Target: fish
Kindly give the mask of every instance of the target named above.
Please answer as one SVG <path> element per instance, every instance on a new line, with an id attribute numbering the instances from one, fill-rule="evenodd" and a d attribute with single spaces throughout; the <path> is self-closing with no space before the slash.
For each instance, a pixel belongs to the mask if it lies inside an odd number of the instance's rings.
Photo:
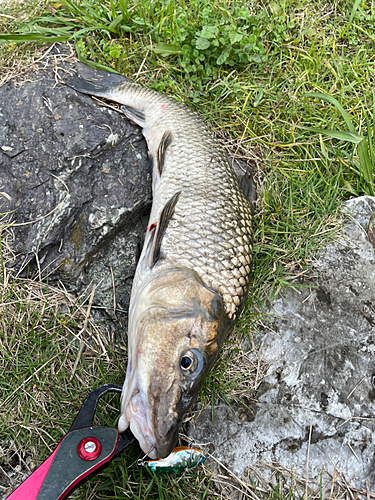
<path id="1" fill-rule="evenodd" d="M 225 152 L 206 123 L 186 105 L 174 98 L 144 87 L 117 74 L 103 74 L 95 78 L 83 78 L 75 75 L 65 83 L 79 92 L 108 99 L 117 102 L 128 119 L 140 126 L 147 143 L 152 170 L 152 186 L 153 202 L 142 251 L 135 273 L 131 294 L 128 319 L 128 362 L 121 400 L 121 409 L 118 427 L 120 433 L 129 428 L 138 441 L 142 451 L 152 459 L 162 459 L 170 455 L 176 444 L 182 419 L 193 404 L 203 382 L 217 358 L 226 337 L 240 315 L 248 292 L 252 261 L 253 235 L 253 207 L 256 195 L 254 185 L 246 174 L 240 182 Z"/>

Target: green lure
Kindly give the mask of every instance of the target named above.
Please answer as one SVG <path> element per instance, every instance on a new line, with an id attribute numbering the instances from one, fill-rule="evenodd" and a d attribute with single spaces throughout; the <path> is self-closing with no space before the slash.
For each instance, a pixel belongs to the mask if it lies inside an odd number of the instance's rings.
<path id="1" fill-rule="evenodd" d="M 137 463 L 146 467 L 152 471 L 159 474 L 178 474 L 195 467 L 204 462 L 206 458 L 201 450 L 187 447 L 176 447 L 169 456 L 163 459 L 147 460 L 140 459 Z"/>

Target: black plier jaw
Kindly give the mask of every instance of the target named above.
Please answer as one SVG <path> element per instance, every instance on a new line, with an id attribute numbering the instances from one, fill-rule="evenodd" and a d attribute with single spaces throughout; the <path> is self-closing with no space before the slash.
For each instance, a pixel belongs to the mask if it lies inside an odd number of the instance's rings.
<path id="1" fill-rule="evenodd" d="M 122 387 L 115 384 L 106 384 L 91 392 L 87 397 L 68 432 L 62 439 L 55 450 L 46 461 L 41 464 L 6 500 L 64 500 L 79 486 L 108 466 L 111 461 L 133 442 L 134 438 L 129 430 L 120 434 L 115 428 L 93 425 L 94 416 L 100 398 L 109 393 L 121 393 Z"/>

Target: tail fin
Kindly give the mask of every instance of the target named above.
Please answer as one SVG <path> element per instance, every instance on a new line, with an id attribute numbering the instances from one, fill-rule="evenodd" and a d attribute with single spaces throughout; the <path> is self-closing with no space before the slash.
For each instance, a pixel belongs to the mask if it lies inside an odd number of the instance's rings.
<path id="1" fill-rule="evenodd" d="M 119 74 L 106 72 L 101 70 L 94 69 L 81 63 L 77 65 L 78 73 L 83 76 L 74 76 L 69 78 L 65 83 L 70 87 L 78 92 L 89 95 L 107 98 L 123 105 L 121 109 L 127 117 L 135 123 L 143 127 L 145 124 L 145 111 L 136 107 L 134 102 L 134 94 L 121 88 L 121 84 L 132 81 Z M 129 88 L 137 85 L 128 85 Z"/>
<path id="2" fill-rule="evenodd" d="M 131 81 L 122 75 L 117 73 L 112 73 L 92 68 L 79 62 L 77 65 L 77 69 L 79 76 L 74 76 L 68 79 L 65 83 L 70 87 L 79 92 L 86 94 L 98 96 L 104 96 L 109 94 L 111 89 L 126 81 Z"/>
<path id="3" fill-rule="evenodd" d="M 74 76 L 68 79 L 70 80 L 65 81 L 66 85 L 81 93 L 90 95 L 99 96 L 107 95 L 110 91 L 109 87 L 103 86 L 89 81 L 79 77 Z"/>

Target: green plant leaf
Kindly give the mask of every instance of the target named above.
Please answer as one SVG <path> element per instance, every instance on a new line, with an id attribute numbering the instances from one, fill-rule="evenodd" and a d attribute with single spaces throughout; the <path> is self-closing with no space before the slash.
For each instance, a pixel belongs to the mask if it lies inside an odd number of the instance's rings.
<path id="1" fill-rule="evenodd" d="M 79 60 L 85 64 L 95 69 L 103 70 L 108 72 L 117 73 L 118 75 L 118 71 L 117 71 L 112 68 L 99 63 L 96 63 L 85 58 L 82 54 L 82 52 L 79 45 L 78 41 L 75 45 L 75 47 Z"/>
<path id="2" fill-rule="evenodd" d="M 253 105 L 255 107 L 257 107 L 261 101 L 264 93 L 262 89 L 261 88 L 257 94 L 254 100 Z"/>
<path id="3" fill-rule="evenodd" d="M 356 144 L 358 144 L 365 138 L 354 133 L 336 130 L 329 130 L 310 127 L 299 125 L 295 125 L 296 128 L 303 129 L 311 132 L 325 135 L 329 137 L 344 141 L 349 142 Z"/>
<path id="4" fill-rule="evenodd" d="M 237 42 L 241 41 L 243 38 L 244 37 L 243 34 L 240 33 L 235 31 L 230 31 L 229 34 L 229 36 L 231 44 L 235 44 Z"/>
<path id="5" fill-rule="evenodd" d="M 182 52 L 180 46 L 176 44 L 157 43 L 150 46 L 150 45 L 146 47 L 147 49 L 151 50 L 160 55 L 165 57 L 170 55 L 181 54 Z"/>
<path id="6" fill-rule="evenodd" d="M 203 50 L 207 49 L 210 45 L 210 41 L 208 39 L 201 37 L 199 37 L 196 41 L 196 48 L 199 50 Z"/>
<path id="7" fill-rule="evenodd" d="M 305 95 L 307 97 L 319 98 L 329 103 L 334 105 L 341 114 L 345 121 L 349 129 L 352 134 L 356 134 L 356 131 L 352 122 L 349 116 L 339 102 L 333 97 L 329 95 L 320 93 L 310 93 Z"/>
<path id="8" fill-rule="evenodd" d="M 121 53 L 119 49 L 111 49 L 110 51 L 110 55 L 111 57 L 116 59 L 120 57 Z"/>
<path id="9" fill-rule="evenodd" d="M 199 34 L 199 36 L 204 38 L 209 39 L 215 38 L 218 34 L 219 33 L 219 29 L 217 27 L 213 26 L 204 26 L 202 30 Z"/>
<path id="10" fill-rule="evenodd" d="M 226 50 L 221 54 L 217 60 L 217 64 L 220 65 L 222 64 L 228 59 L 229 55 L 229 50 Z"/>

